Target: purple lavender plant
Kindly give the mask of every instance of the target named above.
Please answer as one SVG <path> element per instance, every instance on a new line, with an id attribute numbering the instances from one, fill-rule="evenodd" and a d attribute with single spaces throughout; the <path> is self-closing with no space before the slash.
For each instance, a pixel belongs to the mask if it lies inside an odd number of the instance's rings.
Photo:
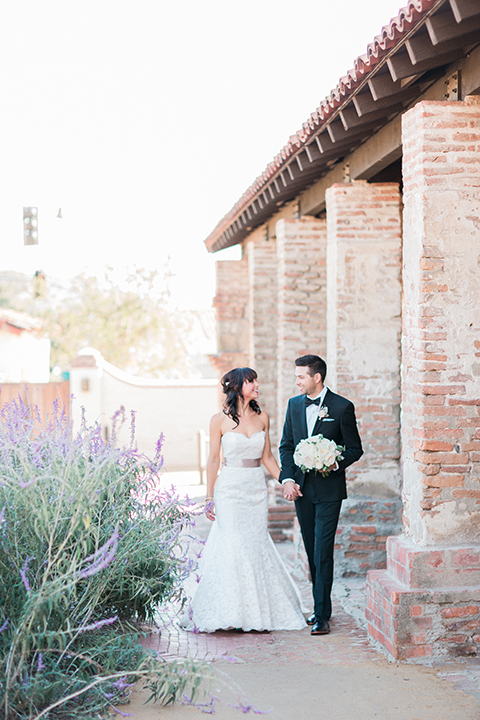
<path id="1" fill-rule="evenodd" d="M 0 715 L 22 719 L 36 715 L 46 701 L 60 702 L 81 684 L 90 687 L 92 674 L 115 663 L 130 671 L 144 661 L 145 655 L 127 631 L 133 620 L 152 620 L 160 604 L 181 594 L 181 583 L 191 568 L 184 549 L 181 530 L 191 521 L 189 505 L 161 487 L 159 473 L 163 464 L 161 435 L 152 460 L 138 454 L 134 444 L 134 416 L 129 448 L 115 447 L 115 430 L 108 442 L 103 439 L 100 426 L 88 427 L 84 419 L 78 434 L 73 433 L 66 408 L 56 402 L 43 426 L 38 411 L 18 398 L 0 410 L 0 586 L 5 589 L 2 598 L 2 618 L 6 618 L 0 628 L 0 677 L 5 678 L 3 706 Z M 88 691 L 86 706 L 69 700 L 63 712 L 66 716 L 86 720 L 99 714 L 107 700 L 99 685 Z M 126 685 L 103 687 L 112 703 L 122 696 Z M 114 430 L 125 416 L 123 407 L 112 420 Z M 52 701 L 48 678 L 55 678 L 55 697 Z"/>

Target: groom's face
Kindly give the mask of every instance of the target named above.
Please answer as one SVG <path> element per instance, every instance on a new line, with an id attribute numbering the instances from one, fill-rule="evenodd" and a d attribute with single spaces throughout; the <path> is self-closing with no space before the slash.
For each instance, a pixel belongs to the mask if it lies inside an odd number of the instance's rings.
<path id="1" fill-rule="evenodd" d="M 314 397 L 320 393 L 323 388 L 321 376 L 319 373 L 312 375 L 310 373 L 310 368 L 307 366 L 296 366 L 295 371 L 296 380 L 294 384 L 299 388 L 302 395 L 308 395 Z"/>

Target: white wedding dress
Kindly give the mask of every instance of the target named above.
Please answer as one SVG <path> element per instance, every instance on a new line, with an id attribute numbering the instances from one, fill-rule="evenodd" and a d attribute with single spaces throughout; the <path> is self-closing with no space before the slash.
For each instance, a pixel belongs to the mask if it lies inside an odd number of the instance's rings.
<path id="1" fill-rule="evenodd" d="M 213 523 L 204 551 L 200 566 L 201 577 L 189 611 L 191 629 L 204 632 L 213 632 L 218 629 L 269 630 L 297 630 L 306 626 L 301 607 L 300 596 L 281 559 L 269 534 L 267 525 L 268 501 L 264 472 L 261 466 L 251 467 L 262 456 L 265 440 L 265 431 L 260 431 L 249 437 L 236 431 L 229 431 L 222 436 L 222 446 L 225 463 L 217 480 L 214 491 L 216 519 Z"/>

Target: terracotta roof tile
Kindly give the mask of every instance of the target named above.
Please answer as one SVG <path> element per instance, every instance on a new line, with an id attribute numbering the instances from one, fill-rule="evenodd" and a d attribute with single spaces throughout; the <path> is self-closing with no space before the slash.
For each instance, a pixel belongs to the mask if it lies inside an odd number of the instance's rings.
<path id="1" fill-rule="evenodd" d="M 296 133 L 291 135 L 288 142 L 267 166 L 265 170 L 244 193 L 230 211 L 217 225 L 205 242 L 210 250 L 215 242 L 261 189 L 267 185 L 282 167 L 286 165 L 293 154 L 317 134 L 319 128 L 331 118 L 340 106 L 348 97 L 385 57 L 387 53 L 405 40 L 405 36 L 415 27 L 419 20 L 437 4 L 439 0 L 410 0 L 406 6 L 400 9 L 398 15 L 390 20 L 389 24 L 383 27 L 381 31 L 367 47 L 366 52 L 354 61 L 353 68 L 341 77 L 336 87 L 320 104 Z"/>

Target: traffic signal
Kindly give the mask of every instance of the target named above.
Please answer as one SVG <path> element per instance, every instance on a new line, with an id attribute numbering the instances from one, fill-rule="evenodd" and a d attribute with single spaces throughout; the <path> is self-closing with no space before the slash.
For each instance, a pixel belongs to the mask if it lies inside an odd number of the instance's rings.
<path id="1" fill-rule="evenodd" d="M 23 225 L 24 245 L 38 245 L 38 207 L 23 207 Z"/>

